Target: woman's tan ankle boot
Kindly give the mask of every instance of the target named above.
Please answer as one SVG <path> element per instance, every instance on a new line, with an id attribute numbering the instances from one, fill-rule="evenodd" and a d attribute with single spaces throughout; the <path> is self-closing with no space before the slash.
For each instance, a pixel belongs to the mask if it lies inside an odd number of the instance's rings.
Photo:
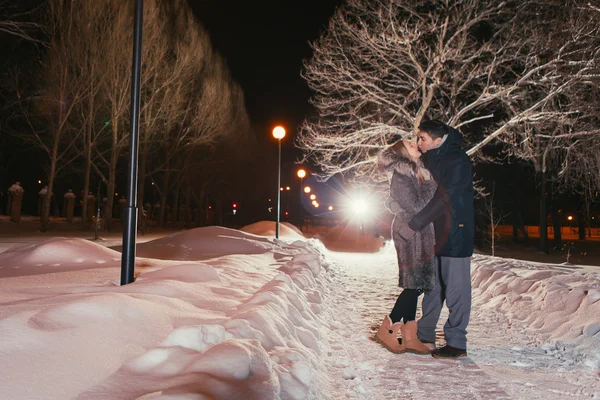
<path id="1" fill-rule="evenodd" d="M 402 338 L 402 342 L 405 349 L 408 352 L 419 354 L 425 354 L 430 355 L 432 350 L 418 339 L 417 332 L 417 321 L 409 321 L 401 327 Z"/>
<path id="2" fill-rule="evenodd" d="M 392 324 L 391 319 L 386 315 L 380 327 L 375 336 L 375 340 L 379 343 L 383 345 L 389 351 L 397 354 L 405 352 L 404 345 L 398 344 L 398 333 L 403 325 L 400 322 Z"/>

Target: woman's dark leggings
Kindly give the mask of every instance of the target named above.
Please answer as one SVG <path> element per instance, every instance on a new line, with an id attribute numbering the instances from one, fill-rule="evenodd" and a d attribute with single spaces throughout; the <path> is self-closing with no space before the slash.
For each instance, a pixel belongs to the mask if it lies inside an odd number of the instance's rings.
<path id="1" fill-rule="evenodd" d="M 390 318 L 393 324 L 401 320 L 405 323 L 415 320 L 417 307 L 418 297 L 424 292 L 419 289 L 404 289 L 398 298 L 390 314 Z"/>

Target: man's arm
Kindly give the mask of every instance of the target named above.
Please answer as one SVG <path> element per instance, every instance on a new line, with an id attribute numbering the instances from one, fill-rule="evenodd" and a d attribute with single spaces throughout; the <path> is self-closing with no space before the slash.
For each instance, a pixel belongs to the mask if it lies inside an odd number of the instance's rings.
<path id="1" fill-rule="evenodd" d="M 443 215 L 451 200 L 458 198 L 472 182 L 472 166 L 469 158 L 465 157 L 453 162 L 446 170 L 433 197 L 423 209 L 412 218 L 408 225 L 413 231 L 419 231 Z"/>

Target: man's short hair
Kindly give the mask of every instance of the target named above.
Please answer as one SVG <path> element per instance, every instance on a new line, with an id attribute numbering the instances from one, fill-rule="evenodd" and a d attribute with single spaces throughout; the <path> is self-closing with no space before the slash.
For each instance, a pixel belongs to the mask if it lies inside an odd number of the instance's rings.
<path id="1" fill-rule="evenodd" d="M 422 121 L 418 128 L 420 130 L 427 133 L 432 139 L 443 138 L 443 136 L 448 134 L 448 129 L 447 125 L 442 122 L 438 120 L 426 120 Z"/>

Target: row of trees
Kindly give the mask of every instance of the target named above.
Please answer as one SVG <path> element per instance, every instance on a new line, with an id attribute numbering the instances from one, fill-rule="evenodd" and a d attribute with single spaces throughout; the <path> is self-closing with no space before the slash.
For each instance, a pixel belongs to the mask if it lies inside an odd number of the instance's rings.
<path id="1" fill-rule="evenodd" d="M 534 164 L 539 177 L 541 203 L 542 246 L 546 248 L 546 181 L 551 178 L 564 189 L 582 191 L 590 202 L 600 189 L 600 131 L 599 127 L 600 105 L 595 101 L 600 75 L 600 9 L 595 2 L 572 0 L 528 1 L 494 0 L 348 0 L 331 19 L 327 30 L 313 45 L 314 56 L 305 63 L 304 77 L 315 94 L 312 101 L 318 112 L 317 118 L 306 120 L 296 143 L 305 151 L 306 159 L 321 165 L 324 178 L 340 173 L 357 180 L 379 180 L 374 157 L 381 148 L 403 136 L 414 133 L 423 118 L 439 119 L 462 130 L 470 147 L 469 154 L 477 161 L 517 160 Z"/>
<path id="2" fill-rule="evenodd" d="M 45 50 L 35 78 L 18 71 L 13 74 L 14 90 L 18 99 L 14 125 L 24 116 L 30 133 L 19 132 L 19 136 L 40 148 L 48 155 L 48 189 L 52 194 L 57 176 L 65 167 L 81 168 L 84 193 L 89 193 L 91 175 L 95 174 L 106 186 L 105 229 L 111 228 L 119 161 L 127 155 L 129 138 L 131 59 L 133 24 L 133 8 L 130 3 L 117 0 L 87 1 L 63 0 L 48 0 L 45 4 L 41 20 Z M 237 142 L 247 140 L 250 128 L 242 90 L 232 79 L 224 60 L 212 47 L 208 34 L 193 16 L 185 0 L 168 1 L 146 0 L 144 14 L 142 83 L 140 125 L 140 171 L 138 203 L 143 205 L 145 184 L 152 182 L 160 195 L 161 206 L 159 222 L 164 223 L 167 195 L 175 193 L 174 203 L 179 204 L 178 194 L 184 193 L 188 211 L 192 198 L 201 199 L 219 156 L 229 140 L 234 137 Z M 42 209 L 42 232 L 49 226 L 50 196 L 45 197 Z"/>

